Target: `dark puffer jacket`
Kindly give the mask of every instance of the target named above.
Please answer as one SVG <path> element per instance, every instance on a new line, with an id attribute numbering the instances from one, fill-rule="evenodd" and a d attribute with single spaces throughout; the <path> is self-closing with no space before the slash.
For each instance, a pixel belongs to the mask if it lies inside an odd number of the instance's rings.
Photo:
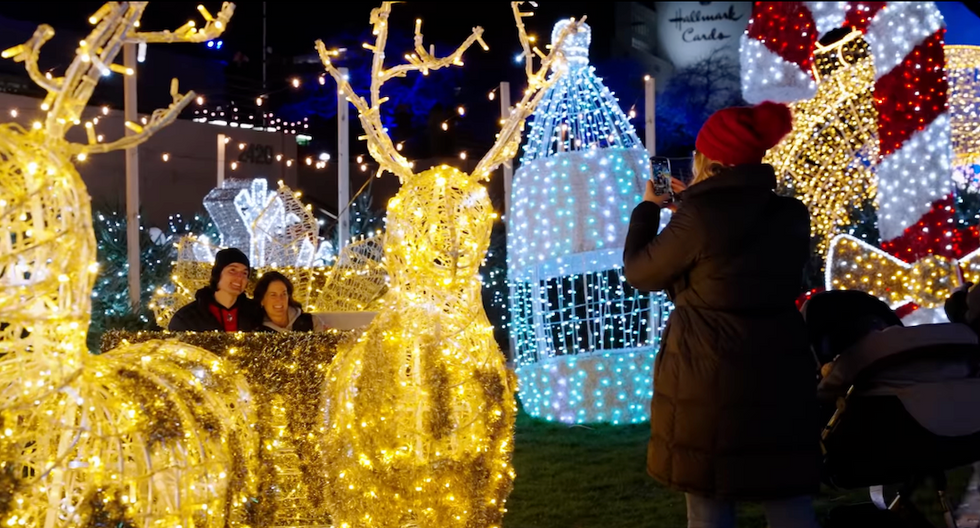
<path id="1" fill-rule="evenodd" d="M 217 303 L 214 299 L 214 290 L 208 286 L 198 290 L 195 295 L 195 301 L 179 309 L 172 318 L 168 326 L 168 330 L 175 331 L 201 332 L 212 331 L 224 331 L 223 324 L 213 315 L 208 306 Z M 242 293 L 231 308 L 238 308 L 237 317 L 239 331 L 252 331 L 262 324 L 264 313 L 260 305 Z"/>
<path id="2" fill-rule="evenodd" d="M 672 489 L 720 499 L 761 500 L 784 498 L 814 493 L 819 489 L 819 443 L 816 417 L 816 366 L 808 347 L 804 322 L 794 303 L 802 287 L 803 268 L 809 254 L 809 213 L 801 201 L 775 195 L 775 174 L 768 164 L 741 165 L 691 187 L 682 196 L 682 205 L 658 236 L 660 208 L 651 202 L 640 203 L 633 212 L 624 250 L 624 275 L 630 284 L 643 291 L 667 290 L 676 308 L 669 319 L 655 367 L 647 467 L 649 474 Z"/>

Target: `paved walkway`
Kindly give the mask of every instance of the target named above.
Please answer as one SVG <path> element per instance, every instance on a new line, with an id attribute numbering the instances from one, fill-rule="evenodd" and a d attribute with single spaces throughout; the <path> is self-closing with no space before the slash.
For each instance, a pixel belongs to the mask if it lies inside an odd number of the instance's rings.
<path id="1" fill-rule="evenodd" d="M 955 511 L 955 517 L 958 528 L 980 528 L 980 462 L 974 465 L 974 473 L 971 477 L 962 501 Z"/>

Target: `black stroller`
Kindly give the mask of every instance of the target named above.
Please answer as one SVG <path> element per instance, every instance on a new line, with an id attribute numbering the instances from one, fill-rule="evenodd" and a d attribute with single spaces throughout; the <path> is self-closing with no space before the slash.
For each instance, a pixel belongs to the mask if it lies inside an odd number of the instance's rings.
<path id="1" fill-rule="evenodd" d="M 874 526 L 933 526 L 911 503 L 912 490 L 929 479 L 937 488 L 948 528 L 957 528 L 946 495 L 946 471 L 980 460 L 980 346 L 977 334 L 967 325 L 950 323 L 904 327 L 896 314 L 878 299 L 858 291 L 832 291 L 814 295 L 802 308 L 816 362 L 826 368 L 818 389 L 827 421 L 822 434 L 824 483 L 840 489 L 871 488 L 872 501 L 877 508 L 851 511 L 842 515 L 865 518 L 853 525 Z M 898 486 L 898 495 L 890 503 L 885 501 L 884 486 Z M 838 520 L 839 525 L 852 525 Z"/>

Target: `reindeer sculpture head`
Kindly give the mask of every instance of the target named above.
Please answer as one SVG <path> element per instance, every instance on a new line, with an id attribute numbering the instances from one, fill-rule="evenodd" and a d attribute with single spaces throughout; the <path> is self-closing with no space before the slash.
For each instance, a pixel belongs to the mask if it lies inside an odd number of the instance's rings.
<path id="1" fill-rule="evenodd" d="M 40 25 L 28 42 L 3 51 L 2 57 L 25 63 L 30 78 L 48 93 L 40 108 L 47 115 L 26 130 L 14 123 L 0 124 L 0 228 L 5 234 L 0 239 L 0 369 L 17 368 L 32 375 L 14 394 L 0 393 L 0 401 L 31 400 L 77 369 L 80 355 L 86 353 L 85 338 L 90 319 L 91 297 L 97 266 L 89 196 L 71 158 L 81 161 L 91 154 L 127 148 L 145 141 L 156 131 L 172 122 L 194 97 L 193 92 L 178 94 L 176 78 L 171 85 L 173 104 L 154 113 L 146 126 L 126 122 L 133 134 L 109 143 L 98 143 L 92 122 L 85 122 L 88 144 L 77 144 L 65 140 L 70 128 L 81 125 L 86 105 L 101 77 L 114 73 L 134 74 L 113 62 L 125 44 L 156 42 L 203 42 L 221 35 L 235 8 L 227 2 L 215 18 L 202 6 L 198 8 L 208 23 L 199 30 L 191 22 L 176 31 L 144 32 L 136 31 L 147 2 L 110 2 L 102 6 L 89 20 L 95 27 L 79 45 L 75 56 L 61 78 L 43 74 L 38 67 L 39 50 L 55 33 L 49 25 Z"/>
<path id="2" fill-rule="evenodd" d="M 385 170 L 396 175 L 402 184 L 402 190 L 389 202 L 385 254 L 394 292 L 402 292 L 416 303 L 449 311 L 461 301 L 469 305 L 480 294 L 478 271 L 488 248 L 494 214 L 486 189 L 478 182 L 489 178 L 493 170 L 517 154 L 524 123 L 557 76 L 547 78 L 551 69 L 562 67 L 561 43 L 568 35 L 578 31 L 580 23 L 572 21 L 557 37 L 551 51 L 547 55 L 532 45 L 522 20 L 531 14 L 519 11 L 521 2 L 511 2 L 519 33 L 529 85 L 521 99 L 506 118 L 494 144 L 479 162 L 472 174 L 466 174 L 454 168 L 441 166 L 416 174 L 412 163 L 399 153 L 386 133 L 381 118 L 380 106 L 387 100 L 379 94 L 384 83 L 414 71 L 427 75 L 431 71 L 454 65 L 460 66 L 463 53 L 476 42 L 488 49 L 482 38 L 483 28 L 477 27 L 461 46 L 449 56 L 438 58 L 424 46 L 420 20 L 416 20 L 414 53 L 404 55 L 407 63 L 386 69 L 384 63 L 388 25 L 392 2 L 386 2 L 371 12 L 376 43 L 365 46 L 374 52 L 369 99 L 357 95 L 348 82 L 332 64 L 331 54 L 320 40 L 316 44 L 321 60 L 342 91 L 358 110 L 370 154 L 380 165 L 379 174 Z M 536 55 L 542 60 L 537 70 L 532 64 Z"/>
<path id="3" fill-rule="evenodd" d="M 451 55 L 438 59 L 422 45 L 421 22 L 415 22 L 415 53 L 405 55 L 407 63 L 387 69 L 383 65 L 391 2 L 385 2 L 370 15 L 376 38 L 369 99 L 359 97 L 335 67 L 322 41 L 316 45 L 325 67 L 360 113 L 370 152 L 384 170 L 397 174 L 403 186 L 388 205 L 385 257 L 391 284 L 380 311 L 356 344 L 340 351 L 325 374 L 324 405 L 325 429 L 321 452 L 326 482 L 324 491 L 335 526 L 420 528 L 435 527 L 499 527 L 515 474 L 510 464 L 513 447 L 514 380 L 493 337 L 493 330 L 483 310 L 479 269 L 488 248 L 494 213 L 483 181 L 498 165 L 516 154 L 524 121 L 558 76 L 547 78 L 553 67 L 564 68 L 561 42 L 580 26 L 573 21 L 561 32 L 548 55 L 530 46 L 518 2 L 511 3 L 524 53 L 529 84 L 520 102 L 509 113 L 493 146 L 469 175 L 445 165 L 416 174 L 411 163 L 399 153 L 386 133 L 380 117 L 381 85 L 392 78 L 461 64 L 462 53 L 476 41 L 485 47 L 480 27 Z M 538 70 L 531 65 L 535 54 L 542 59 Z"/>

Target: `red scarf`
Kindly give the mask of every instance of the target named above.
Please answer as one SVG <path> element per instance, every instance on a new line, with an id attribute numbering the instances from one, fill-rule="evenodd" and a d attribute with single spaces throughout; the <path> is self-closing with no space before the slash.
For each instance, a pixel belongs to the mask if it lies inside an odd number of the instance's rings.
<path id="1" fill-rule="evenodd" d="M 238 332 L 237 305 L 229 309 L 215 303 L 210 303 L 209 306 L 210 311 L 220 323 L 226 332 Z"/>

